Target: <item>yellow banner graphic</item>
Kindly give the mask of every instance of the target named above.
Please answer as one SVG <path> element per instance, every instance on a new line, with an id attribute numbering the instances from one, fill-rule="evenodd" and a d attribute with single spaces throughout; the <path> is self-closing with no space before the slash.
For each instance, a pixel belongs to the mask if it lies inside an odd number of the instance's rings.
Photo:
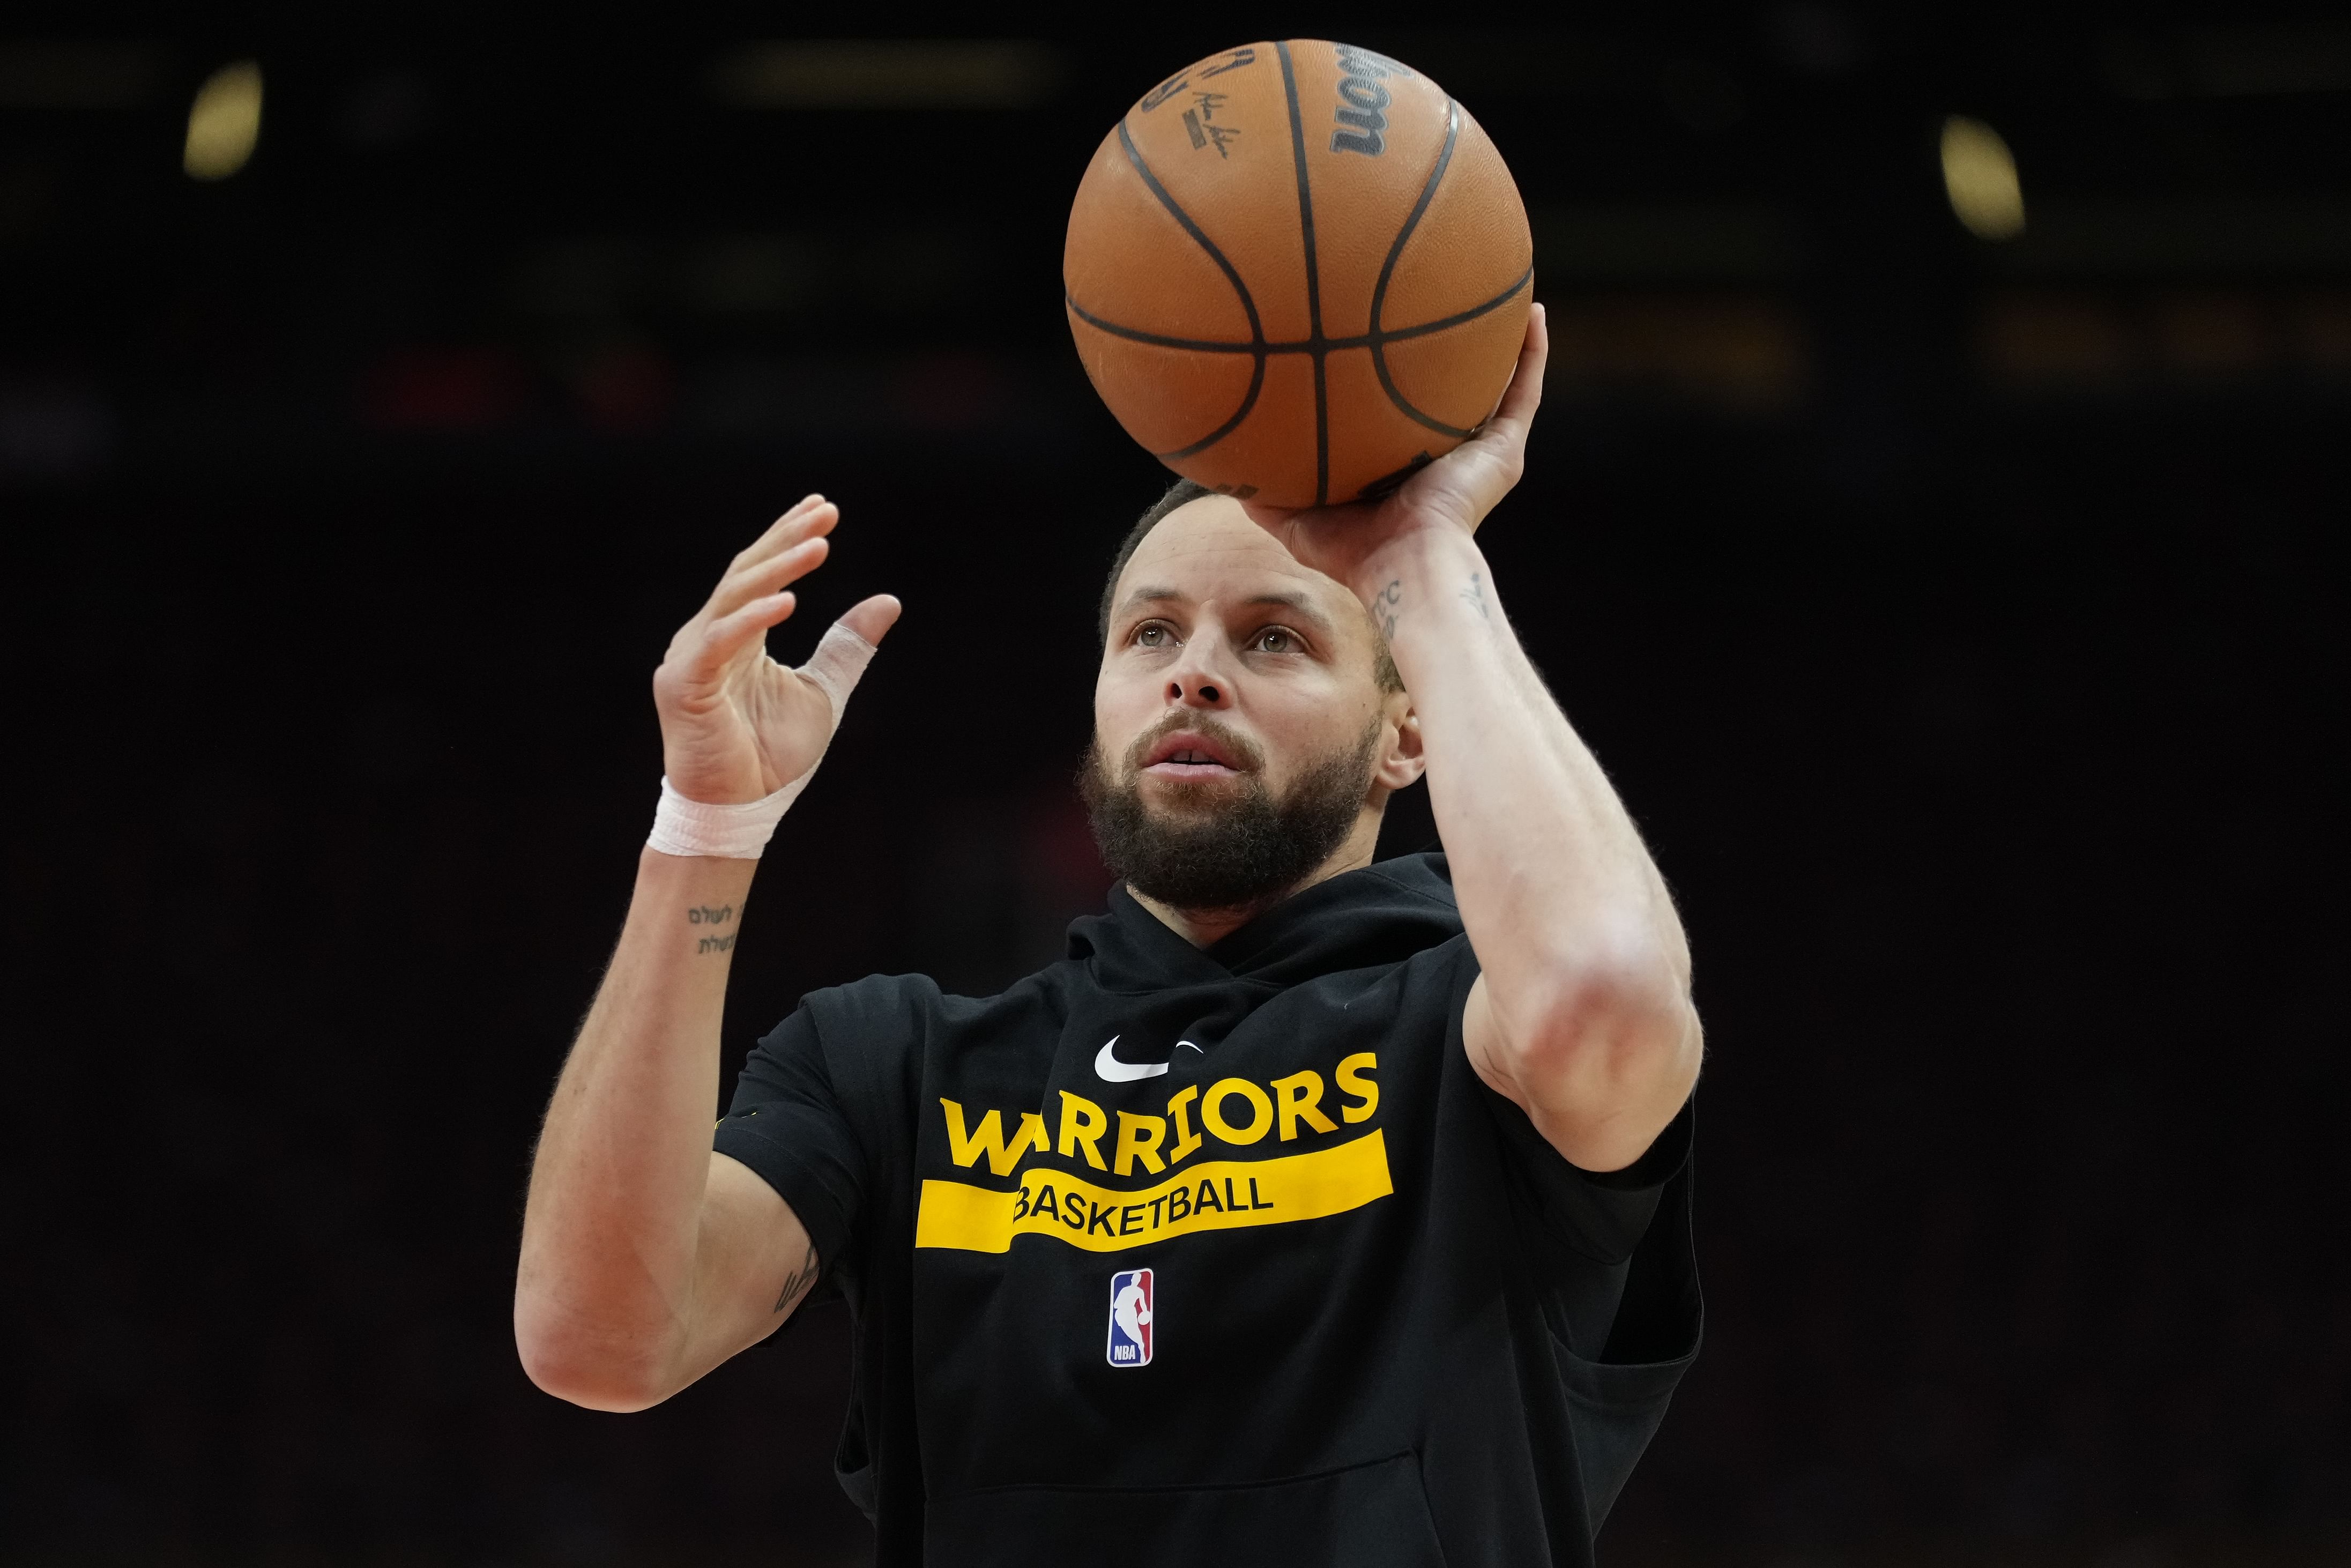
<path id="1" fill-rule="evenodd" d="M 1263 1160 L 1207 1162 L 1146 1189 L 1108 1189 L 1061 1173 L 1032 1167 L 1017 1191 L 999 1191 L 952 1181 L 925 1180 L 918 1211 L 916 1247 L 1005 1253 L 1017 1234 L 1050 1236 L 1083 1249 L 1106 1252 L 1196 1232 L 1306 1220 L 1358 1208 L 1393 1192 L 1382 1133 L 1376 1132 L 1328 1149 Z"/>

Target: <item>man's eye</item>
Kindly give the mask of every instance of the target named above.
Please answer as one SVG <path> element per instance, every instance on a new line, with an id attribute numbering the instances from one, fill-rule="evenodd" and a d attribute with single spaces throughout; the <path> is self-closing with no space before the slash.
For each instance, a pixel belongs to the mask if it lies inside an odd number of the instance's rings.
<path id="1" fill-rule="evenodd" d="M 1297 644 L 1293 634 L 1283 629 L 1272 628 L 1260 632 L 1254 643 L 1258 651 L 1272 653 L 1279 653 L 1292 651 Z"/>
<path id="2" fill-rule="evenodd" d="M 1134 632 L 1134 640 L 1137 645 L 1148 648 L 1157 648 L 1169 645 L 1169 629 L 1163 624 L 1155 622 L 1143 625 Z"/>

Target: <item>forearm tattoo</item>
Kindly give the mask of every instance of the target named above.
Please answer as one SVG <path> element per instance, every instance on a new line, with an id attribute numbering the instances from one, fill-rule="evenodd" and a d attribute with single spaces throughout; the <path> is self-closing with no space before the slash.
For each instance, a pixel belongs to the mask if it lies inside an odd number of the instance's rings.
<path id="1" fill-rule="evenodd" d="M 1468 585 L 1460 591 L 1460 597 L 1473 607 L 1483 620 L 1490 622 L 1490 612 L 1484 593 L 1480 573 L 1473 572 L 1469 576 Z"/>
<path id="2" fill-rule="evenodd" d="M 1384 637 L 1393 639 L 1396 631 L 1403 596 L 1400 579 L 1393 579 L 1375 596 L 1371 606 L 1372 613 L 1380 625 Z"/>
<path id="3" fill-rule="evenodd" d="M 782 1313 L 788 1311 L 814 1282 L 820 1271 L 818 1256 L 812 1243 L 808 1248 L 802 1262 L 787 1278 L 773 1308 L 774 1312 Z"/>
<path id="4" fill-rule="evenodd" d="M 728 904 L 720 906 L 701 905 L 689 908 L 685 915 L 690 925 L 722 925 L 733 922 L 737 914 L 735 906 Z M 731 930 L 722 935 L 706 935 L 698 938 L 695 952 L 699 954 L 724 953 L 731 949 L 737 940 L 737 934 Z"/>

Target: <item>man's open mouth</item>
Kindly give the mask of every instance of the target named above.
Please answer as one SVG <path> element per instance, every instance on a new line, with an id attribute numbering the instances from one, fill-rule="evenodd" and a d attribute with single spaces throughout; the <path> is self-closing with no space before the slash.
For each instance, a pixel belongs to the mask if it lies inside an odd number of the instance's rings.
<path id="1" fill-rule="evenodd" d="M 1196 730 L 1177 730 L 1157 739 L 1145 755 L 1142 769 L 1164 778 L 1196 779 L 1224 776 L 1246 770 L 1236 748 Z"/>

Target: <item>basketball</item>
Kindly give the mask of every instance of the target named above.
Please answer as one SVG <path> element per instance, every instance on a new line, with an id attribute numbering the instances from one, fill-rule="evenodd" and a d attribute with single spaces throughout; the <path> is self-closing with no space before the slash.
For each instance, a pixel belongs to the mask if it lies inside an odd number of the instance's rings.
<path id="1" fill-rule="evenodd" d="M 1228 48 L 1168 78 L 1134 104 L 1092 155 L 1073 203 L 1065 251 L 1066 312 L 1091 382 L 1127 433 L 1176 473 L 1232 497 L 1295 507 L 1378 497 L 1468 436 L 1493 411 L 1512 375 L 1532 298 L 1531 243 L 1523 204 L 1502 157 L 1472 117 L 1426 76 L 1370 50 L 1313 39 Z"/>

